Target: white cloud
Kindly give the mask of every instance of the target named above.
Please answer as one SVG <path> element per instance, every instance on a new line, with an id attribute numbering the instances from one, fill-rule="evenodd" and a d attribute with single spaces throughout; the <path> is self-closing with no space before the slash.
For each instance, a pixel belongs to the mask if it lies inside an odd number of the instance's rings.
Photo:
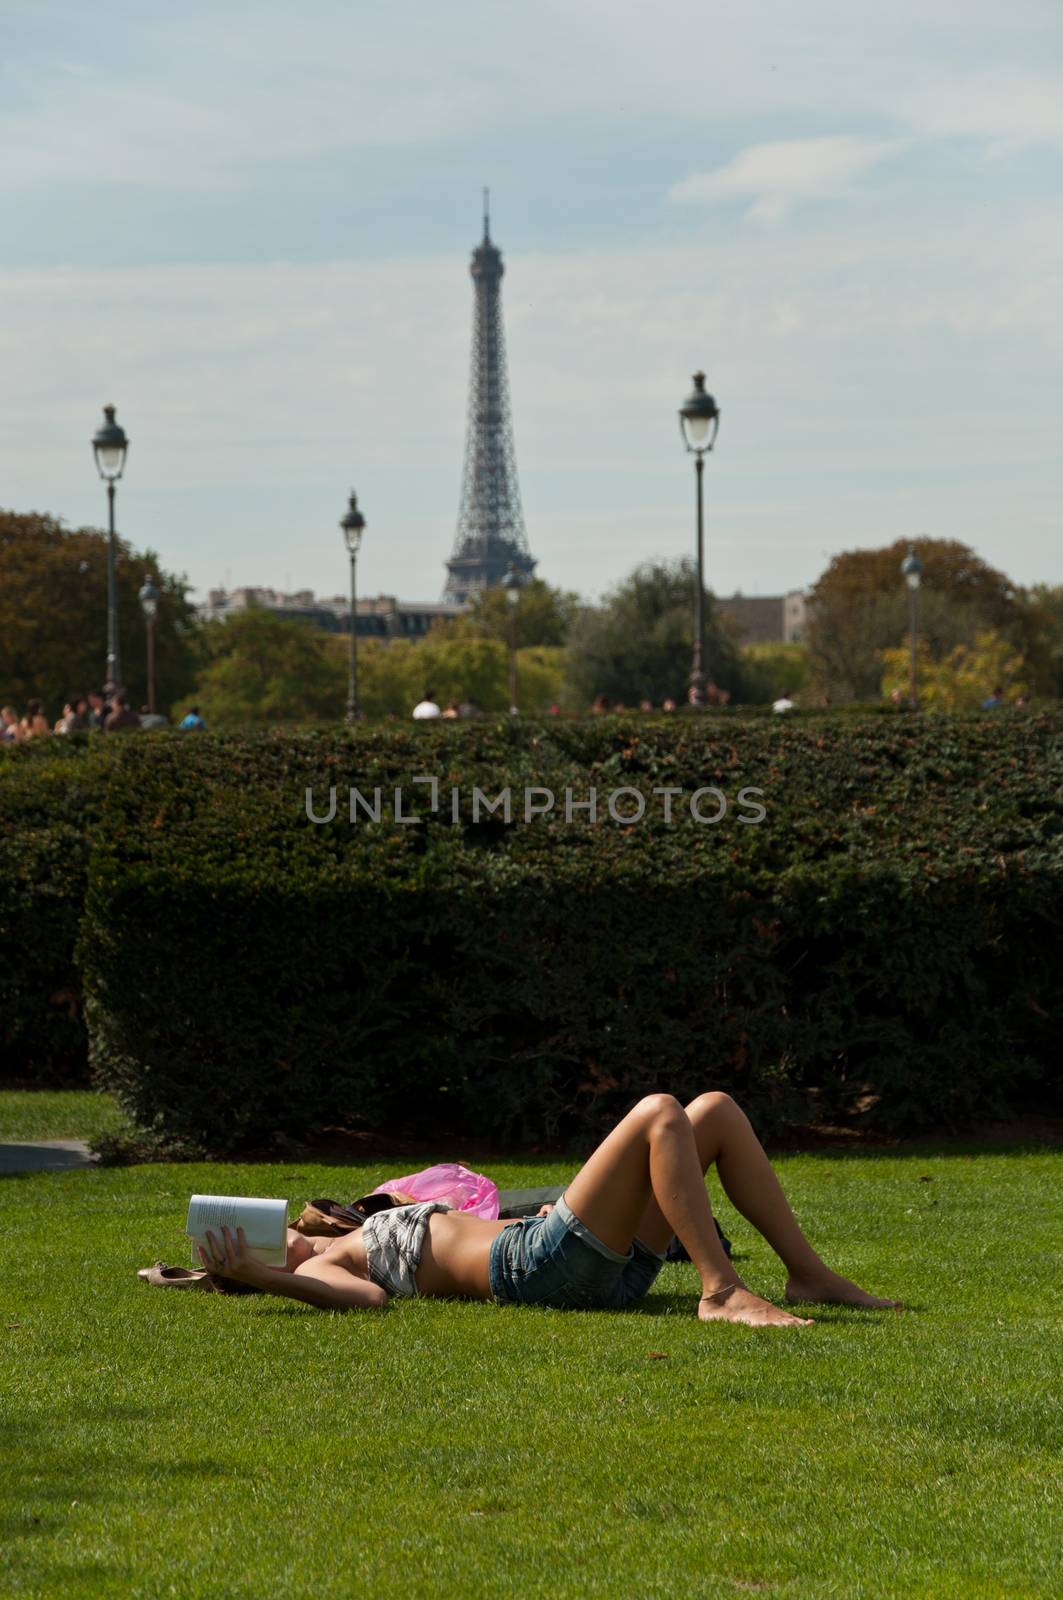
<path id="1" fill-rule="evenodd" d="M 1018 140 L 1058 139 L 1063 76 L 1049 65 L 1060 35 L 1057 0 L 938 0 L 897 0 L 872 14 L 846 0 L 763 0 L 743 11 L 720 0 L 672 0 L 666 14 L 637 0 L 468 0 L 460 9 L 399 0 L 388 7 L 321 0 L 297 18 L 286 0 L 260 0 L 253 15 L 191 0 L 179 12 L 151 6 L 128 12 L 122 28 L 90 34 L 72 0 L 39 0 L 23 14 L 45 13 L 54 39 L 80 32 L 78 61 L 20 49 L 17 27 L 5 38 L 6 114 L 0 114 L 0 186 L 19 192 L 43 182 L 103 180 L 178 189 L 239 187 L 274 163 L 317 159 L 374 146 L 412 147 L 536 126 L 548 141 L 554 124 L 604 120 L 669 119 L 715 127 L 755 115 L 762 125 L 828 115 L 841 130 L 858 120 L 949 135 L 959 132 Z M 981 61 L 993 63 L 991 77 L 978 74 Z"/>
<path id="2" fill-rule="evenodd" d="M 843 136 L 833 136 L 761 143 L 742 150 L 727 166 L 691 175 L 670 188 L 669 199 L 684 204 L 714 204 L 731 199 L 751 200 L 747 216 L 761 222 L 779 222 L 803 201 L 842 197 L 851 192 L 854 178 L 907 147 L 904 140 L 872 141 Z"/>
<path id="3" fill-rule="evenodd" d="M 1063 150 L 1063 72 L 1051 73 L 1038 66 L 1024 69 L 1002 68 L 925 84 L 901 97 L 897 112 L 924 135 L 939 137 L 969 137 L 988 145 L 994 153 L 1004 154 L 1039 145 Z"/>
<path id="4" fill-rule="evenodd" d="M 0 188 L 20 193 L 51 182 L 125 184 L 175 190 L 238 190 L 274 163 L 313 160 L 373 145 L 415 146 L 453 134 L 467 125 L 475 97 L 466 89 L 408 82 L 396 93 L 382 86 L 360 98 L 355 112 L 327 78 L 278 93 L 268 82 L 244 81 L 233 94 L 219 81 L 208 87 L 162 81 L 119 84 L 87 77 L 48 89 L 31 112 L 0 118 Z"/>

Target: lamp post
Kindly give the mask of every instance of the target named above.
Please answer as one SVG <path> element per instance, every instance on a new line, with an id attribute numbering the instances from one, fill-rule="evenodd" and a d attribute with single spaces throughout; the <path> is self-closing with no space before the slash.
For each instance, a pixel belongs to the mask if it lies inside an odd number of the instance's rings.
<path id="1" fill-rule="evenodd" d="M 517 673 L 517 617 L 523 583 L 523 578 L 511 562 L 506 573 L 500 582 L 505 591 L 510 614 L 509 643 L 510 712 L 515 716 L 518 712 Z"/>
<path id="2" fill-rule="evenodd" d="M 148 709 L 151 715 L 155 715 L 155 664 L 154 631 L 159 599 L 159 593 L 152 580 L 151 575 L 147 574 L 138 595 L 145 621 L 146 633 L 147 677 Z"/>
<path id="3" fill-rule="evenodd" d="M 121 676 L 117 620 L 116 574 L 115 485 L 122 475 L 128 448 L 128 437 L 115 419 L 115 406 L 108 405 L 104 407 L 105 420 L 93 437 L 92 446 L 99 476 L 107 483 L 109 521 L 107 605 L 107 649 L 105 693 L 112 693 L 120 684 Z"/>
<path id="4" fill-rule="evenodd" d="M 704 639 L 704 547 L 703 476 L 705 454 L 712 450 L 718 429 L 720 412 L 713 397 L 705 391 L 705 374 L 699 370 L 693 376 L 693 390 L 679 411 L 681 431 L 687 451 L 695 455 L 697 498 L 697 564 L 693 651 L 689 693 L 690 702 L 695 705 L 705 704 Z"/>
<path id="5" fill-rule="evenodd" d="M 346 720 L 349 725 L 357 722 L 361 715 L 358 700 L 356 616 L 356 563 L 366 522 L 358 508 L 356 493 L 351 490 L 348 507 L 339 524 L 341 528 L 350 560 L 350 637 L 348 694 L 346 712 Z"/>
<path id="6" fill-rule="evenodd" d="M 901 563 L 901 572 L 904 577 L 909 593 L 910 651 L 910 667 L 909 704 L 912 709 L 916 709 L 918 704 L 917 685 L 917 598 L 923 570 L 923 565 L 915 552 L 914 545 L 910 544 L 908 554 Z"/>

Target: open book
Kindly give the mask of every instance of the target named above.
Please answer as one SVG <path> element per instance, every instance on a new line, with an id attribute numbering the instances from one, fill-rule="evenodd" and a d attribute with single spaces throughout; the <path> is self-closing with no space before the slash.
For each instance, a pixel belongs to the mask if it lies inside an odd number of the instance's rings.
<path id="1" fill-rule="evenodd" d="M 220 1242 L 222 1226 L 228 1227 L 235 1240 L 237 1228 L 243 1227 L 249 1249 L 257 1259 L 274 1266 L 285 1266 L 287 1250 L 288 1201 L 284 1199 L 239 1197 L 192 1194 L 189 1204 L 186 1231 L 193 1241 L 193 1262 L 200 1265 L 194 1246 L 199 1243 L 206 1248 L 206 1233 L 210 1229 Z"/>

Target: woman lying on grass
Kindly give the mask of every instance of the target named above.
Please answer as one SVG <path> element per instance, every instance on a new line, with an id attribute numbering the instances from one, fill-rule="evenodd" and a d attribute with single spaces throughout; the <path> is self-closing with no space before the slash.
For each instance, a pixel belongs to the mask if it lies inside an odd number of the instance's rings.
<path id="1" fill-rule="evenodd" d="M 787 1267 L 786 1301 L 836 1303 L 869 1308 L 899 1308 L 899 1302 L 876 1298 L 829 1269 L 806 1240 L 745 1114 L 727 1094 L 711 1091 L 684 1108 L 672 1095 L 656 1094 L 643 1099 L 602 1142 L 549 1213 L 513 1222 L 487 1221 L 428 1202 L 375 1213 L 358 1231 L 339 1238 L 313 1241 L 292 1233 L 287 1267 L 269 1267 L 251 1256 L 240 1229 L 235 1240 L 226 1228 L 220 1241 L 211 1232 L 200 1259 L 211 1272 L 319 1307 L 342 1310 L 385 1306 L 391 1295 L 538 1303 L 556 1307 L 621 1309 L 638 1301 L 654 1282 L 673 1234 L 680 1238 L 701 1278 L 700 1320 L 801 1327 L 809 1322 L 757 1296 L 738 1278 L 718 1238 L 703 1177 L 714 1161 L 724 1190 L 739 1212 L 761 1233 Z"/>

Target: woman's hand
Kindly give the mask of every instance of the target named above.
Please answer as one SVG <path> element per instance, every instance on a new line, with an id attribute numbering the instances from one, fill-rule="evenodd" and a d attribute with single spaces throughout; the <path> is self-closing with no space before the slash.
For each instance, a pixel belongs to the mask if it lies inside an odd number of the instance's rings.
<path id="1" fill-rule="evenodd" d="M 221 1228 L 222 1238 L 220 1242 L 211 1230 L 206 1233 L 207 1248 L 197 1245 L 197 1249 L 204 1266 L 211 1272 L 240 1282 L 261 1285 L 263 1274 L 271 1271 L 266 1265 L 252 1255 L 248 1247 L 244 1230 L 238 1227 L 235 1239 L 227 1225 Z"/>
<path id="2" fill-rule="evenodd" d="M 541 1206 L 537 1214 L 539 1216 L 547 1216 L 554 1207 L 552 1203 L 546 1203 Z"/>

